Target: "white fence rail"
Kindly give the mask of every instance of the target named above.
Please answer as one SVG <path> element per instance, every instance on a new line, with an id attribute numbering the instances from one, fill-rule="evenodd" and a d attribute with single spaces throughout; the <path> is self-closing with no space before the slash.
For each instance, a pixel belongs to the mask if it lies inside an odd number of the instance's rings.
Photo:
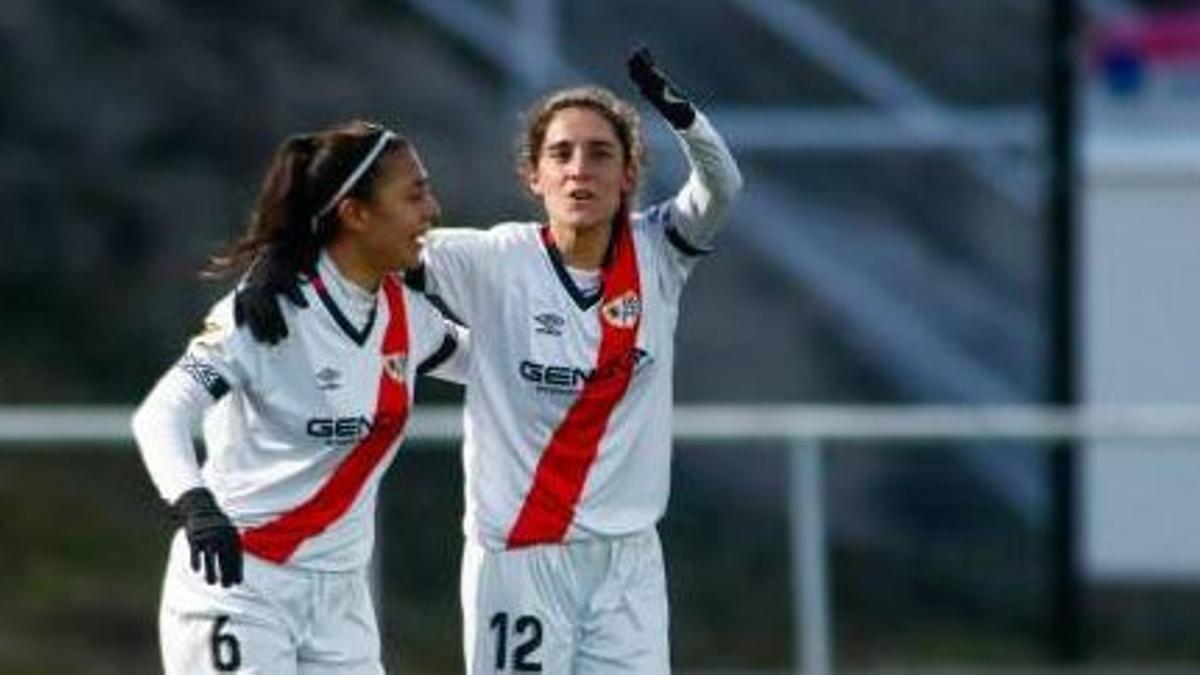
<path id="1" fill-rule="evenodd" d="M 1051 448 L 1055 441 L 1083 443 L 1129 442 L 1151 444 L 1200 439 L 1200 406 L 1120 406 L 1098 407 L 984 406 L 902 406 L 698 405 L 676 407 L 674 429 L 676 441 L 723 444 L 740 443 L 738 451 L 752 451 L 755 444 L 785 442 L 792 448 L 790 509 L 792 522 L 793 608 L 797 625 L 795 668 L 806 675 L 828 675 L 833 672 L 828 596 L 826 527 L 821 475 L 825 443 L 837 441 L 878 441 L 880 449 L 904 449 L 904 442 L 951 441 L 971 443 L 1002 440 L 1040 442 Z M 131 407 L 16 406 L 0 408 L 0 451 L 51 451 L 59 444 L 93 443 L 127 449 L 132 439 L 129 423 Z M 413 441 L 455 441 L 461 437 L 461 410 L 455 407 L 422 406 L 414 413 L 407 435 Z"/>
<path id="2" fill-rule="evenodd" d="M 692 405 L 676 407 L 674 424 L 676 440 L 692 442 L 769 441 L 918 441 L 949 440 L 972 441 L 1017 440 L 1047 441 L 1062 440 L 1097 441 L 1200 439 L 1200 406 L 1104 406 L 1057 408 L 1038 406 L 924 406 Z M 132 441 L 129 423 L 133 408 L 120 406 L 0 406 L 0 450 L 16 445 L 86 442 L 107 443 Z M 460 410 L 451 406 L 423 406 L 416 409 L 407 436 L 414 441 L 452 441 L 461 438 Z"/>

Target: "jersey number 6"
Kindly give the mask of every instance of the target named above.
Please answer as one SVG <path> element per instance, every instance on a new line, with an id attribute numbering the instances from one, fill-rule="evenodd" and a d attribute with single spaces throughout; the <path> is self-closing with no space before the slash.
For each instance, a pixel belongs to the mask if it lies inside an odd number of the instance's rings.
<path id="1" fill-rule="evenodd" d="M 222 634 L 222 630 L 229 619 L 225 614 L 216 617 L 210 640 L 210 648 L 213 667 L 217 672 L 235 672 L 241 666 L 240 645 L 236 637 L 230 633 Z"/>

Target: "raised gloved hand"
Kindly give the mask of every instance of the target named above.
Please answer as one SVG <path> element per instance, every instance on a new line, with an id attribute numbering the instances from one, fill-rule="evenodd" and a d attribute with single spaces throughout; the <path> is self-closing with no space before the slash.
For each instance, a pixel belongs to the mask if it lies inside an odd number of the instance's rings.
<path id="1" fill-rule="evenodd" d="M 293 274 L 272 270 L 270 262 L 264 261 L 251 269 L 242 285 L 237 289 L 234 299 L 234 318 L 237 326 L 247 324 L 255 340 L 273 345 L 288 337 L 288 328 L 278 299 L 281 295 L 300 307 L 308 306 Z"/>
<path id="2" fill-rule="evenodd" d="M 203 566 L 206 583 L 213 584 L 219 582 L 225 588 L 242 582 L 243 573 L 243 554 L 238 532 L 224 512 L 219 508 L 212 494 L 207 488 L 199 487 L 186 491 L 173 505 L 176 519 L 183 524 L 191 552 L 191 568 L 198 573 Z"/>
<path id="3" fill-rule="evenodd" d="M 628 59 L 629 76 L 637 86 L 641 93 L 663 116 L 675 129 L 683 130 L 690 127 L 695 117 L 695 110 L 692 104 L 655 63 L 649 49 L 643 46 L 633 51 Z"/>

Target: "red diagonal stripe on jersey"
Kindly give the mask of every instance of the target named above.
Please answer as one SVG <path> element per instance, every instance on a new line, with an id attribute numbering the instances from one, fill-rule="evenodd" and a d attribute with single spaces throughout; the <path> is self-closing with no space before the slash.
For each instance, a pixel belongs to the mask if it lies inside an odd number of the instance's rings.
<path id="1" fill-rule="evenodd" d="M 641 297 L 636 255 L 630 227 L 626 223 L 614 231 L 615 240 L 613 257 L 605 273 L 603 297 L 597 312 L 602 334 L 594 375 L 587 382 L 541 454 L 532 485 L 508 538 L 509 548 L 561 541 L 571 523 L 589 471 L 598 453 L 600 442 L 614 409 L 625 393 L 632 377 L 634 363 L 629 357 L 636 343 L 640 314 L 629 327 L 619 328 L 603 317 L 609 303 L 632 292 L 637 299 Z"/>
<path id="2" fill-rule="evenodd" d="M 402 379 L 395 378 L 388 372 L 387 359 L 394 356 L 405 357 L 408 350 L 408 330 L 402 290 L 391 277 L 385 277 L 382 288 L 389 306 L 389 321 L 380 351 L 384 356 L 384 366 L 381 370 L 373 425 L 368 435 L 355 446 L 329 477 L 308 500 L 271 521 L 242 532 L 241 538 L 244 550 L 261 558 L 277 563 L 286 563 L 304 541 L 323 532 L 349 509 L 376 468 L 394 446 L 403 432 L 408 411 L 408 395 Z"/>

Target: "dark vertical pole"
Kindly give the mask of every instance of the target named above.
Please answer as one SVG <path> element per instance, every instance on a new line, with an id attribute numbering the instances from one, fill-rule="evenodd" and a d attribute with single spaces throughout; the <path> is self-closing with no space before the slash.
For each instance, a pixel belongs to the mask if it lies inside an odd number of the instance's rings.
<path id="1" fill-rule="evenodd" d="M 1075 356 L 1076 257 L 1077 189 L 1079 182 L 1076 66 L 1080 20 L 1079 0 L 1052 0 L 1049 19 L 1048 140 L 1050 161 L 1046 263 L 1049 267 L 1049 307 L 1052 341 L 1049 399 L 1052 404 L 1068 406 L 1077 402 Z M 1051 540 L 1050 657 L 1057 664 L 1076 664 L 1083 659 L 1083 603 L 1079 558 L 1079 493 L 1077 481 L 1077 451 L 1067 442 L 1050 452 L 1050 470 L 1053 510 L 1050 532 Z"/>

